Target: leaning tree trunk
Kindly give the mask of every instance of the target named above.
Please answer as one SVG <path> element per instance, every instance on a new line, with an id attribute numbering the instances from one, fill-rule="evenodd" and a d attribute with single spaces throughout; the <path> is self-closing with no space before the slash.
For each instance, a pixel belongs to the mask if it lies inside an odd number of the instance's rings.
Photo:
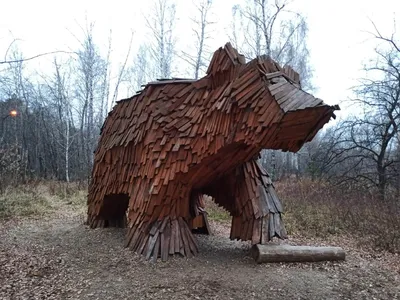
<path id="1" fill-rule="evenodd" d="M 384 163 L 378 161 L 378 166 L 377 170 L 378 174 L 378 185 L 377 183 L 379 199 L 382 201 L 386 200 L 385 199 L 386 185 L 386 171 L 382 164 Z"/>

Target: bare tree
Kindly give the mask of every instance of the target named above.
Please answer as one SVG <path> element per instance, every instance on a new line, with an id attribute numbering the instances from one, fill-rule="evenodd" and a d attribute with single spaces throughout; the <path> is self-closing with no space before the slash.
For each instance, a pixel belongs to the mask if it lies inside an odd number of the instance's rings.
<path id="1" fill-rule="evenodd" d="M 109 71 L 109 62 L 104 59 L 101 55 L 97 45 L 95 44 L 93 34 L 94 24 L 90 22 L 85 29 L 81 28 L 84 35 L 83 41 L 78 39 L 80 43 L 80 48 L 77 52 L 77 57 L 75 75 L 76 85 L 76 96 L 79 102 L 80 126 L 81 140 L 80 142 L 82 149 L 81 153 L 85 154 L 84 164 L 89 175 L 93 159 L 93 152 L 96 144 L 96 140 L 103 120 L 99 116 L 104 113 L 108 100 L 103 97 L 108 97 Z"/>
<path id="2" fill-rule="evenodd" d="M 347 176 L 349 172 L 355 172 L 354 165 L 347 163 L 347 155 L 350 154 L 347 149 L 345 141 L 348 132 L 343 129 L 343 120 L 335 125 L 319 132 L 315 138 L 310 142 L 305 144 L 303 148 L 299 151 L 297 156 L 298 162 L 298 175 L 308 177 L 312 180 L 325 180 L 337 182 L 339 178 L 343 178 Z"/>
<path id="3" fill-rule="evenodd" d="M 23 181 L 26 177 L 28 172 L 30 171 L 28 166 L 30 153 L 31 137 L 29 133 L 32 128 L 32 123 L 25 116 L 29 114 L 29 109 L 34 103 L 35 92 L 34 87 L 29 78 L 26 71 L 22 53 L 15 44 L 8 52 L 6 59 L 8 61 L 13 61 L 8 64 L 8 68 L 3 69 L 0 73 L 0 92 L 2 105 L 5 109 L 1 109 L 2 121 L 2 135 L 6 137 L 2 142 L 2 157 L 9 158 L 11 163 L 7 164 L 6 171 L 10 172 L 8 178 L 9 182 L 17 183 Z M 17 110 L 17 116 L 11 120 L 7 119 L 8 122 L 4 122 L 4 115 L 9 113 L 10 109 Z"/>
<path id="4" fill-rule="evenodd" d="M 98 114 L 97 123 L 100 129 L 105 119 L 107 114 L 108 102 L 107 104 L 110 92 L 111 67 L 111 63 L 112 41 L 112 32 L 110 29 L 109 33 L 107 54 L 104 63 L 104 68 L 101 85 L 100 100 L 101 98 L 100 110 Z M 116 92 L 116 94 L 118 90 L 118 86 Z M 124 70 L 122 68 L 122 73 Z M 119 79 L 118 84 L 119 86 Z"/>
<path id="5" fill-rule="evenodd" d="M 246 0 L 245 6 L 235 6 L 233 10 L 233 16 L 239 23 L 234 25 L 234 31 L 233 36 L 239 48 L 247 57 L 251 58 L 265 54 L 277 61 L 282 65 L 291 65 L 300 75 L 302 88 L 308 90 L 312 89 L 311 79 L 312 75 L 312 70 L 308 62 L 309 56 L 309 51 L 306 42 L 308 31 L 307 23 L 302 15 L 289 9 L 290 0 Z"/>
<path id="6" fill-rule="evenodd" d="M 41 53 L 31 56 L 27 57 L 19 56 L 21 57 L 16 57 L 12 58 L 8 57 L 9 52 L 12 51 L 13 48 L 18 39 L 14 39 L 9 45 L 4 55 L 4 59 L 0 61 L 0 65 L 7 64 L 15 64 L 24 62 L 36 59 L 44 56 L 58 54 L 62 53 L 65 54 L 72 54 L 72 52 L 60 50 Z"/>
<path id="7" fill-rule="evenodd" d="M 113 106 L 117 100 L 118 98 L 118 94 L 120 86 L 126 76 L 126 72 L 127 74 L 129 69 L 128 65 L 128 61 L 130 56 L 134 33 L 132 30 L 127 52 L 124 61 L 120 67 L 120 68 L 115 85 L 113 96 L 111 102 L 111 106 Z M 111 43 L 110 41 L 109 52 L 110 54 L 111 48 Z M 107 61 L 109 65 L 109 53 L 108 55 Z"/>
<path id="8" fill-rule="evenodd" d="M 174 2 L 171 0 L 154 0 L 152 14 L 146 18 L 146 23 L 154 40 L 149 43 L 149 47 L 152 58 L 156 62 L 155 71 L 155 76 L 166 78 L 171 77 L 171 68 L 174 57 L 175 38 L 173 34 L 175 19 L 176 8 Z"/>
<path id="9" fill-rule="evenodd" d="M 344 133 L 339 140 L 342 150 L 345 154 L 345 162 L 351 168 L 342 180 L 350 180 L 362 182 L 377 189 L 380 199 L 384 200 L 390 183 L 398 181 L 398 173 L 395 166 L 400 163 L 398 152 L 398 139 L 400 120 L 400 44 L 394 35 L 387 37 L 383 36 L 374 24 L 374 37 L 380 44 L 375 48 L 376 58 L 365 67 L 366 77 L 359 80 L 359 85 L 354 88 L 357 98 L 350 100 L 363 111 L 342 123 L 342 129 Z"/>
<path id="10" fill-rule="evenodd" d="M 210 12 L 212 5 L 212 0 L 201 0 L 200 2 L 196 1 L 192 3 L 196 8 L 197 13 L 195 17 L 191 18 L 193 25 L 192 31 L 193 31 L 195 39 L 195 43 L 194 48 L 195 55 L 190 54 L 186 52 L 182 51 L 182 58 L 187 62 L 188 62 L 193 69 L 193 77 L 198 80 L 200 72 L 204 70 L 207 66 L 208 57 L 205 56 L 210 56 L 210 50 L 207 46 L 207 42 L 211 37 L 209 31 L 209 27 L 214 23 L 209 21 Z"/>
<path id="11" fill-rule="evenodd" d="M 54 74 L 50 81 L 47 81 L 48 87 L 50 93 L 51 103 L 54 103 L 55 113 L 57 119 L 53 121 L 54 126 L 53 128 L 58 131 L 59 137 L 55 137 L 54 142 L 59 145 L 64 153 L 64 159 L 65 179 L 68 183 L 70 180 L 70 151 L 74 136 L 71 135 L 71 127 L 74 127 L 73 123 L 71 101 L 69 91 L 72 90 L 70 84 L 70 75 L 69 64 L 65 63 L 67 70 L 63 70 L 60 63 L 58 63 L 56 58 L 54 58 Z"/>
<path id="12" fill-rule="evenodd" d="M 145 44 L 141 44 L 135 57 L 132 66 L 130 67 L 125 75 L 125 79 L 128 83 L 128 94 L 132 95 L 133 94 L 138 91 L 141 90 L 141 86 L 145 84 L 151 80 L 151 66 L 149 62 L 149 50 Z"/>
<path id="13" fill-rule="evenodd" d="M 228 35 L 233 46 L 237 48 L 238 49 L 242 49 L 243 47 L 243 43 L 240 43 L 238 35 L 239 35 L 239 31 L 243 26 L 243 20 L 241 17 L 241 9 L 240 5 L 237 4 L 232 7 L 232 18 L 230 24 L 230 31 Z"/>
<path id="14" fill-rule="evenodd" d="M 127 68 L 127 63 L 130 52 L 129 46 L 125 60 L 113 79 L 112 75 L 111 61 L 112 45 L 110 32 L 108 51 L 103 56 L 93 37 L 94 25 L 87 22 L 86 27 L 80 27 L 83 37 L 75 37 L 79 44 L 78 49 L 72 49 L 68 52 L 74 54 L 68 57 L 58 55 L 54 57 L 53 71 L 50 75 L 30 70 L 35 77 L 33 81 L 25 75 L 29 69 L 25 70 L 25 66 L 35 57 L 27 58 L 19 51 L 17 43 L 13 42 L 7 51 L 0 69 L 0 120 L 13 109 L 17 109 L 18 115 L 14 118 L 8 118 L 0 122 L 0 137 L 3 137 L 0 149 L 0 163 L 3 170 L 3 161 L 7 167 L 6 173 L 0 171 L 0 180 L 3 185 L 3 177 L 18 179 L 19 183 L 29 176 L 33 177 L 59 179 L 68 181 L 87 178 L 91 171 L 92 157 L 99 131 L 106 115 L 108 102 L 117 98 L 121 83 Z M 116 83 L 111 89 L 110 82 Z"/>
<path id="15" fill-rule="evenodd" d="M 240 50 L 248 58 L 253 58 L 262 55 L 266 55 L 272 58 L 283 66 L 289 65 L 299 73 L 302 88 L 306 90 L 312 90 L 313 88 L 311 81 L 312 75 L 312 70 L 309 63 L 309 50 L 306 42 L 307 38 L 308 30 L 307 24 L 305 18 L 299 13 L 289 10 L 291 0 L 246 0 L 244 5 L 238 5 L 234 6 L 232 11 L 233 15 L 232 34 L 233 41 Z M 285 155 L 279 154 L 275 151 L 263 151 L 264 161 L 268 160 L 269 166 L 269 170 L 273 178 L 278 178 L 280 173 L 276 168 L 280 165 L 292 169 L 295 161 L 296 157 L 289 153 Z M 268 159 L 264 156 L 268 155 Z"/>

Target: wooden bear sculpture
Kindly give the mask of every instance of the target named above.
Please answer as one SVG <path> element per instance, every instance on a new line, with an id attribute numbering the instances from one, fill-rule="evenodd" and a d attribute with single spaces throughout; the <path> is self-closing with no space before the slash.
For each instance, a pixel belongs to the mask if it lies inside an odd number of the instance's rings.
<path id="1" fill-rule="evenodd" d="M 232 215 L 231 239 L 250 240 L 253 244 L 265 243 L 275 236 L 285 239 L 286 233 L 281 219 L 282 207 L 269 177 L 257 161 L 261 149 L 279 149 L 296 152 L 308 141 L 333 117 L 337 106 L 328 106 L 320 100 L 301 90 L 298 74 L 289 67 L 281 68 L 277 63 L 266 57 L 259 57 L 247 63 L 242 55 L 228 43 L 214 53 L 206 76 L 198 80 L 162 80 L 148 83 L 141 92 L 131 98 L 119 101 L 109 114 L 103 126 L 95 156 L 88 198 L 88 224 L 92 227 L 127 226 L 126 246 L 148 258 L 167 260 L 169 255 L 178 254 L 189 257 L 198 252 L 196 242 L 191 231 L 191 221 L 198 213 L 202 195 L 211 195 L 216 203 L 224 207 Z"/>

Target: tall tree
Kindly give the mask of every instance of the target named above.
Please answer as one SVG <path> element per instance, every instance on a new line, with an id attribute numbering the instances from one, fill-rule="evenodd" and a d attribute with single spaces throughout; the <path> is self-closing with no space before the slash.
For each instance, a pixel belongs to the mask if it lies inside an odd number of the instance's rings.
<path id="1" fill-rule="evenodd" d="M 192 49 L 195 54 L 191 54 L 183 51 L 182 53 L 182 57 L 193 69 L 193 77 L 198 80 L 200 72 L 204 72 L 204 71 L 207 66 L 207 61 L 210 54 L 210 50 L 207 45 L 207 41 L 211 38 L 209 27 L 214 23 L 209 20 L 210 15 L 210 11 L 212 7 L 212 0 L 201 0 L 199 1 L 194 1 L 193 4 L 196 9 L 196 13 L 195 17 L 191 18 L 192 24 L 192 29 L 195 39 L 194 49 Z"/>
<path id="2" fill-rule="evenodd" d="M 126 81 L 128 81 L 128 93 L 131 95 L 140 90 L 142 85 L 146 83 L 151 80 L 151 66 L 149 60 L 149 50 L 146 44 L 141 44 L 135 57 L 132 66 L 128 70 L 126 74 Z"/>
<path id="3" fill-rule="evenodd" d="M 121 86 L 121 85 L 125 80 L 129 71 L 128 61 L 130 57 L 131 50 L 134 34 L 132 30 L 128 48 L 124 61 L 121 65 L 117 77 L 115 84 L 114 91 L 111 101 L 111 108 L 115 103 L 118 99 L 119 90 Z M 109 60 L 111 49 L 111 41 L 110 39 L 109 46 L 109 50 L 107 58 L 107 65 L 110 65 Z"/>
<path id="4" fill-rule="evenodd" d="M 375 26 L 373 36 L 379 45 L 375 49 L 376 57 L 368 63 L 364 69 L 366 77 L 359 79 L 359 83 L 354 89 L 356 97 L 350 100 L 358 111 L 357 115 L 353 115 L 340 123 L 337 127 L 332 130 L 330 135 L 321 140 L 321 145 L 326 145 L 314 152 L 312 166 L 316 166 L 320 176 L 326 175 L 334 177 L 337 183 L 352 181 L 363 185 L 373 191 L 377 191 L 379 197 L 382 201 L 386 199 L 388 190 L 396 190 L 399 195 L 399 171 L 400 159 L 399 150 L 400 102 L 400 47 L 398 39 L 395 35 L 383 36 Z"/>
<path id="5" fill-rule="evenodd" d="M 252 58 L 256 56 L 265 55 L 269 56 L 283 65 L 291 65 L 300 75 L 302 88 L 308 90 L 312 89 L 311 79 L 312 75 L 312 70 L 309 63 L 309 51 L 306 43 L 308 31 L 306 20 L 301 14 L 289 10 L 290 0 L 246 0 L 243 6 L 238 5 L 234 6 L 233 13 L 233 17 L 238 24 L 233 24 L 233 36 L 238 48 L 248 57 Z"/>
<path id="6" fill-rule="evenodd" d="M 399 132 L 400 120 L 400 44 L 398 38 L 393 34 L 389 37 L 383 36 L 374 24 L 375 31 L 373 35 L 380 43 L 375 50 L 376 54 L 376 60 L 365 67 L 367 77 L 360 79 L 360 84 L 354 89 L 358 96 L 353 102 L 359 104 L 363 110 L 362 116 L 356 116 L 344 124 L 348 130 L 349 135 L 346 141 L 349 145 L 349 149 L 356 148 L 359 152 L 357 157 L 365 166 L 365 171 L 357 176 L 360 177 L 376 186 L 379 192 L 379 196 L 384 199 L 388 182 L 391 177 L 396 175 L 393 171 L 394 164 L 399 163 L 396 151 L 398 147 L 397 137 Z"/>
<path id="7" fill-rule="evenodd" d="M 58 144 L 64 154 L 60 157 L 64 157 L 64 167 L 63 165 L 65 179 L 68 183 L 70 180 L 70 151 L 74 136 L 71 135 L 71 127 L 73 127 L 72 108 L 69 92 L 72 89 L 70 83 L 70 72 L 68 63 L 63 63 L 66 69 L 65 71 L 55 57 L 53 65 L 54 65 L 54 74 L 48 83 L 48 87 L 50 95 L 48 96 L 53 100 L 49 103 L 53 103 L 52 107 L 57 111 L 53 114 L 57 117 L 54 121 L 53 128 L 58 132 L 58 136 L 54 136 L 54 143 Z"/>
<path id="8" fill-rule="evenodd" d="M 90 22 L 85 29 L 81 28 L 85 37 L 81 40 L 78 39 L 80 43 L 80 48 L 77 52 L 76 71 L 74 72 L 76 77 L 76 96 L 79 102 L 80 127 L 81 145 L 83 151 L 79 152 L 84 154 L 84 160 L 82 161 L 89 176 L 93 158 L 93 154 L 95 147 L 98 134 L 103 121 L 103 114 L 106 109 L 108 93 L 109 87 L 108 88 L 109 81 L 108 63 L 101 55 L 98 47 L 95 43 L 93 34 L 94 24 Z"/>
<path id="9" fill-rule="evenodd" d="M 155 62 L 155 76 L 165 78 L 171 77 L 173 58 L 174 60 L 175 42 L 174 30 L 176 9 L 175 3 L 171 0 L 155 0 L 152 4 L 152 12 L 150 16 L 146 17 L 146 23 L 153 39 L 149 44 L 150 53 L 152 58 Z"/>
<path id="10" fill-rule="evenodd" d="M 288 9 L 290 5 L 291 0 L 246 0 L 244 5 L 235 5 L 232 11 L 233 15 L 232 34 L 233 41 L 240 50 L 248 58 L 253 58 L 262 55 L 266 55 L 278 62 L 283 66 L 289 65 L 299 73 L 302 88 L 306 90 L 312 90 L 313 88 L 311 81 L 312 75 L 312 70 L 309 63 L 309 50 L 306 42 L 308 31 L 306 20 L 300 13 L 294 12 Z M 263 151 L 263 160 L 268 163 L 267 168 L 270 172 L 273 178 L 278 177 L 279 172 L 276 167 L 280 165 L 292 169 L 295 167 L 296 157 L 289 153 L 285 155 L 279 154 L 274 150 Z"/>

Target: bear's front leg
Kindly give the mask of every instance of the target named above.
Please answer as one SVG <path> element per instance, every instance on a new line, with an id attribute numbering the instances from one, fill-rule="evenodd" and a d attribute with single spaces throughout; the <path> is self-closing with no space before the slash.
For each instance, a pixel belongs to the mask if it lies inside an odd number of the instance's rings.
<path id="1" fill-rule="evenodd" d="M 135 193 L 130 200 L 128 218 L 128 230 L 126 240 L 126 246 L 137 253 L 143 255 L 148 259 L 152 258 L 155 262 L 159 256 L 163 261 L 167 261 L 169 255 L 179 254 L 180 255 L 190 257 L 198 252 L 197 245 L 190 228 L 188 224 L 190 220 L 189 211 L 189 192 L 186 187 L 179 183 L 171 182 L 166 186 L 150 189 L 151 184 L 142 181 L 135 184 L 135 190 L 140 192 Z"/>
<path id="2" fill-rule="evenodd" d="M 268 174 L 256 160 L 251 160 L 238 167 L 235 171 L 235 178 L 236 186 L 232 192 L 235 202 L 230 235 L 231 239 L 251 240 L 253 244 L 264 244 L 271 240 L 275 236 L 282 239 L 287 238 L 287 234 L 281 218 L 283 210 L 281 203 L 275 191 L 275 189 Z"/>

